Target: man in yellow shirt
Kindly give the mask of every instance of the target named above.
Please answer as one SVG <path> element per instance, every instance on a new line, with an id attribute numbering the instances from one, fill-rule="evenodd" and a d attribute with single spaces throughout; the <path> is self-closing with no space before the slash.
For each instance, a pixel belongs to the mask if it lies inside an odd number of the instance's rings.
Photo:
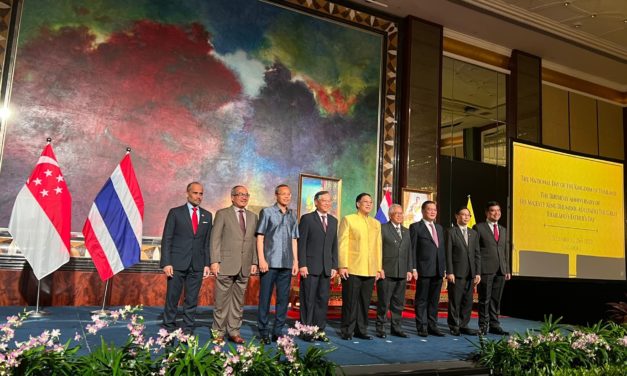
<path id="1" fill-rule="evenodd" d="M 352 339 L 353 335 L 357 338 L 369 340 L 373 337 L 367 334 L 368 320 L 368 310 L 375 281 L 385 277 L 382 267 L 382 250 L 381 223 L 369 216 L 373 206 L 372 197 L 366 193 L 360 193 L 356 199 L 357 213 L 345 216 L 340 223 L 338 255 L 339 273 L 342 279 L 342 304 L 341 337 L 346 340 Z"/>

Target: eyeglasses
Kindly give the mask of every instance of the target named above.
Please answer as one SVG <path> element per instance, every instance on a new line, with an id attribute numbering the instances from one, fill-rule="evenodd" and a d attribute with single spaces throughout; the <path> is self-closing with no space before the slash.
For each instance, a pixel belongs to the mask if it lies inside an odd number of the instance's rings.
<path id="1" fill-rule="evenodd" d="M 238 193 L 233 195 L 235 197 L 243 197 L 247 198 L 251 196 L 250 195 L 249 193 Z"/>

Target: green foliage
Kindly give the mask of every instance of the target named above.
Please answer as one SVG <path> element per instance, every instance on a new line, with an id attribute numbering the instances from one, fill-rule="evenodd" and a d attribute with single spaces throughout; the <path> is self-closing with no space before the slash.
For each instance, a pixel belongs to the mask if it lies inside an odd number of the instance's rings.
<path id="1" fill-rule="evenodd" d="M 100 338 L 100 345 L 84 356 L 78 356 L 79 345 L 71 346 L 71 340 L 62 345 L 58 343 L 60 330 L 45 331 L 37 337 L 31 337 L 26 342 L 14 342 L 15 348 L 9 346 L 14 336 L 14 328 L 21 326 L 28 314 L 8 317 L 6 324 L 0 324 L 0 375 L 65 376 L 83 375 L 87 376 L 156 375 L 188 376 L 219 375 L 335 375 L 338 366 L 324 358 L 333 349 L 323 350 L 311 346 L 302 358 L 298 348 L 294 343 L 293 336 L 298 336 L 301 331 L 317 337 L 317 327 L 309 327 L 298 324 L 291 335 L 280 338 L 276 351 L 267 349 L 251 341 L 244 345 L 226 346 L 222 343 L 207 342 L 201 346 L 197 337 L 184 334 L 180 329 L 174 332 L 160 331 L 157 337 L 144 338 L 143 317 L 137 313 L 142 308 L 128 306 L 105 316 L 92 316 L 92 322 L 86 328 L 88 333 L 93 334 L 117 321 L 129 318 L 129 334 L 124 345 L 117 346 Z M 83 338 L 77 334 L 73 340 L 79 341 Z"/>
<path id="2" fill-rule="evenodd" d="M 497 375 L 580 375 L 613 374 L 614 370 L 622 369 L 622 375 L 627 364 L 627 326 L 600 322 L 590 327 L 567 328 L 559 324 L 560 318 L 554 321 L 550 315 L 537 332 L 528 330 L 523 334 L 515 334 L 509 337 L 494 341 L 481 337 L 476 346 L 478 350 L 475 359 L 481 364 L 489 368 Z"/>
<path id="3" fill-rule="evenodd" d="M 121 347 L 117 347 L 113 343 L 107 344 L 101 337 L 101 345 L 88 355 L 79 358 L 77 362 L 79 373 L 86 376 L 105 375 L 110 375 L 114 376 L 121 375 L 148 375 L 153 369 L 153 362 L 149 353 L 142 349 L 138 349 L 130 343 L 128 343 Z"/>

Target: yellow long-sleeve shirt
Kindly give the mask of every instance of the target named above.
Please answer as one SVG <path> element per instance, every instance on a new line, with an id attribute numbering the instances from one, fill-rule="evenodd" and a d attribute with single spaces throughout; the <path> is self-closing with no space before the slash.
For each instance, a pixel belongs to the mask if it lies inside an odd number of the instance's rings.
<path id="1" fill-rule="evenodd" d="M 339 229 L 338 260 L 339 268 L 348 268 L 348 273 L 360 276 L 376 276 L 376 273 L 382 270 L 382 249 L 381 224 L 375 219 L 358 213 L 345 216 L 341 221 Z"/>

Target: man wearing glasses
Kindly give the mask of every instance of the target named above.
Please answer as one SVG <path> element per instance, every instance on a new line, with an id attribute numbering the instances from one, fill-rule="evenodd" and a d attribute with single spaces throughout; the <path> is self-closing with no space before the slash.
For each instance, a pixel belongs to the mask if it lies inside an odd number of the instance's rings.
<path id="1" fill-rule="evenodd" d="M 271 339 L 275 342 L 282 334 L 286 319 L 291 281 L 291 277 L 298 273 L 297 241 L 299 234 L 296 218 L 288 206 L 291 200 L 291 191 L 287 185 L 281 184 L 275 188 L 276 203 L 272 206 L 261 210 L 256 232 L 257 236 L 257 251 L 259 264 L 260 280 L 258 326 L 262 344 L 270 344 Z M 272 292 L 276 284 L 276 309 L 274 327 L 270 338 L 269 314 Z"/>
<path id="2" fill-rule="evenodd" d="M 212 329 L 216 335 L 215 340 L 219 342 L 223 341 L 226 333 L 231 341 L 240 345 L 246 341 L 240 336 L 240 329 L 242 322 L 244 295 L 250 274 L 257 273 L 257 258 L 255 234 L 257 223 L 257 216 L 252 212 L 246 209 L 250 196 L 246 187 L 239 185 L 231 188 L 231 197 L 232 205 L 216 212 L 211 238 L 211 271 L 216 277 L 214 294 L 215 302 Z"/>

